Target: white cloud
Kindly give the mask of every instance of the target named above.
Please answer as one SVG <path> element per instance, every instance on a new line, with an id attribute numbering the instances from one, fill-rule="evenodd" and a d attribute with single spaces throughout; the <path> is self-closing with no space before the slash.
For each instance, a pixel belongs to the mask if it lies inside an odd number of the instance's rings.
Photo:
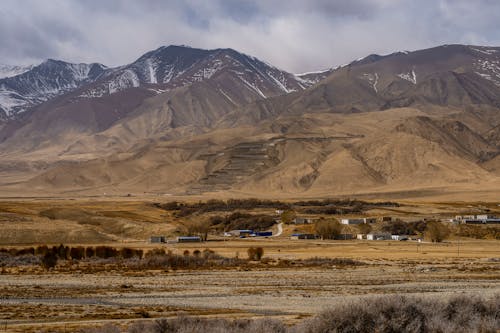
<path id="1" fill-rule="evenodd" d="M 38 61 L 48 57 L 77 62 L 100 62 L 113 67 L 133 61 L 142 54 L 161 45 L 182 44 L 205 48 L 229 47 L 258 57 L 286 70 L 300 72 L 335 66 L 372 53 L 389 53 L 396 50 L 424 48 L 446 43 L 500 44 L 500 2 L 491 0 L 474 1 L 456 0 L 400 0 L 356 0 L 348 1 L 316 0 L 312 1 L 290 0 L 285 2 L 273 0 L 236 1 L 224 0 L 172 0 L 168 1 L 154 0 L 133 1 L 119 0 L 53 0 L 49 1 L 27 0 L 3 0 L 0 6 L 0 62 L 13 63 L 24 63 Z"/>

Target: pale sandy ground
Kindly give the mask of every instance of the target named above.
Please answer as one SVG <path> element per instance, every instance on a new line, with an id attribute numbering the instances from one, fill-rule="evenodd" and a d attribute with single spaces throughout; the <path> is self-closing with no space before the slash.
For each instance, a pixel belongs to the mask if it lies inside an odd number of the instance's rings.
<path id="1" fill-rule="evenodd" d="M 213 242 L 213 248 L 227 255 L 238 252 L 242 257 L 250 243 L 263 245 L 267 257 L 273 258 L 340 257 L 364 258 L 361 266 L 333 266 L 306 268 L 234 268 L 226 270 L 198 271 L 122 271 L 112 270 L 88 275 L 77 269 L 69 273 L 41 273 L 13 271 L 0 277 L 0 324 L 6 324 L 9 331 L 20 332 L 64 325 L 73 327 L 89 325 L 123 318 L 122 323 L 140 318 L 144 312 L 153 317 L 169 317 L 181 314 L 224 317 L 229 318 L 272 316 L 294 322 L 323 310 L 341 299 L 386 294 L 430 296 L 438 294 L 442 298 L 459 294 L 492 296 L 500 293 L 500 249 L 497 241 L 484 241 L 464 242 L 461 249 L 462 257 L 457 257 L 455 244 L 421 244 L 417 255 L 416 245 L 405 242 L 300 242 L 285 241 L 279 242 L 270 239 L 265 241 L 255 241 Z M 175 253 L 196 248 L 193 244 L 171 246 Z"/>

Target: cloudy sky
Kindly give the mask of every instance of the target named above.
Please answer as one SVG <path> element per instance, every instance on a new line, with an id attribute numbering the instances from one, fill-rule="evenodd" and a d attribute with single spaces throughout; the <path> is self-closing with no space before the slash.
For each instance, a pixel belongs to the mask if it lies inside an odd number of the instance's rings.
<path id="1" fill-rule="evenodd" d="M 412 50 L 443 44 L 459 43 L 500 46 L 500 1 L 495 0 L 307 0 L 139 0 L 0 0 L 0 63 L 19 64 L 38 62 L 49 57 L 74 62 L 100 62 L 111 67 L 131 62 L 147 51 L 163 45 L 180 44 L 203 48 L 229 47 L 258 57 L 286 70 L 296 73 L 332 67 L 372 53 L 384 54 L 399 50 Z"/>

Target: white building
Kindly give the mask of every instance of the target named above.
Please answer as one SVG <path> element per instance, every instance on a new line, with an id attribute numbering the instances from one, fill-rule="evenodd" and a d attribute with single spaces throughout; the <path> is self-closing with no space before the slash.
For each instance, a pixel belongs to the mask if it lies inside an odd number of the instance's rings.
<path id="1" fill-rule="evenodd" d="M 391 239 L 391 235 L 389 234 L 383 233 L 379 233 L 381 234 L 367 234 L 367 240 L 389 240 Z"/>
<path id="2" fill-rule="evenodd" d="M 407 235 L 391 235 L 391 239 L 394 240 L 398 241 L 407 240 L 409 239 L 409 236 Z"/>

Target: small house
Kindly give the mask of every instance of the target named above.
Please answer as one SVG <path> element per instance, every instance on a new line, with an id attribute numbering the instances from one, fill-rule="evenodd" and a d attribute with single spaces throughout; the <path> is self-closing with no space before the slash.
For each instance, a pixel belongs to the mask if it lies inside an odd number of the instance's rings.
<path id="1" fill-rule="evenodd" d="M 476 218 L 478 220 L 484 220 L 495 219 L 495 216 L 487 214 L 480 214 L 482 215 L 477 215 Z"/>
<path id="2" fill-rule="evenodd" d="M 150 239 L 150 243 L 166 243 L 166 237 L 164 236 L 151 236 Z"/>
<path id="3" fill-rule="evenodd" d="M 177 242 L 180 243 L 198 242 L 202 242 L 201 237 L 197 236 L 181 236 L 177 237 Z"/>
<path id="4" fill-rule="evenodd" d="M 375 234 L 371 233 L 373 234 L 367 234 L 367 240 L 389 240 L 391 239 L 391 235 L 390 234 L 382 233 Z"/>
<path id="5" fill-rule="evenodd" d="M 295 233 L 297 234 L 292 234 L 291 237 L 292 240 L 297 240 L 312 239 L 316 239 L 316 235 L 312 234 L 311 234 Z"/>
<path id="6" fill-rule="evenodd" d="M 297 225 L 300 224 L 309 224 L 313 222 L 312 219 L 297 217 L 293 220 L 292 219 L 292 223 Z"/>
<path id="7" fill-rule="evenodd" d="M 341 224 L 348 225 L 352 225 L 363 224 L 365 223 L 364 219 L 360 218 L 354 219 L 355 218 L 351 218 L 349 219 L 341 219 Z"/>
<path id="8" fill-rule="evenodd" d="M 366 239 L 366 234 L 357 234 L 356 237 L 358 240 L 362 240 Z"/>
<path id="9" fill-rule="evenodd" d="M 376 218 L 343 218 L 345 219 L 341 219 L 341 224 L 347 225 L 351 225 L 368 224 L 376 223 Z"/>

